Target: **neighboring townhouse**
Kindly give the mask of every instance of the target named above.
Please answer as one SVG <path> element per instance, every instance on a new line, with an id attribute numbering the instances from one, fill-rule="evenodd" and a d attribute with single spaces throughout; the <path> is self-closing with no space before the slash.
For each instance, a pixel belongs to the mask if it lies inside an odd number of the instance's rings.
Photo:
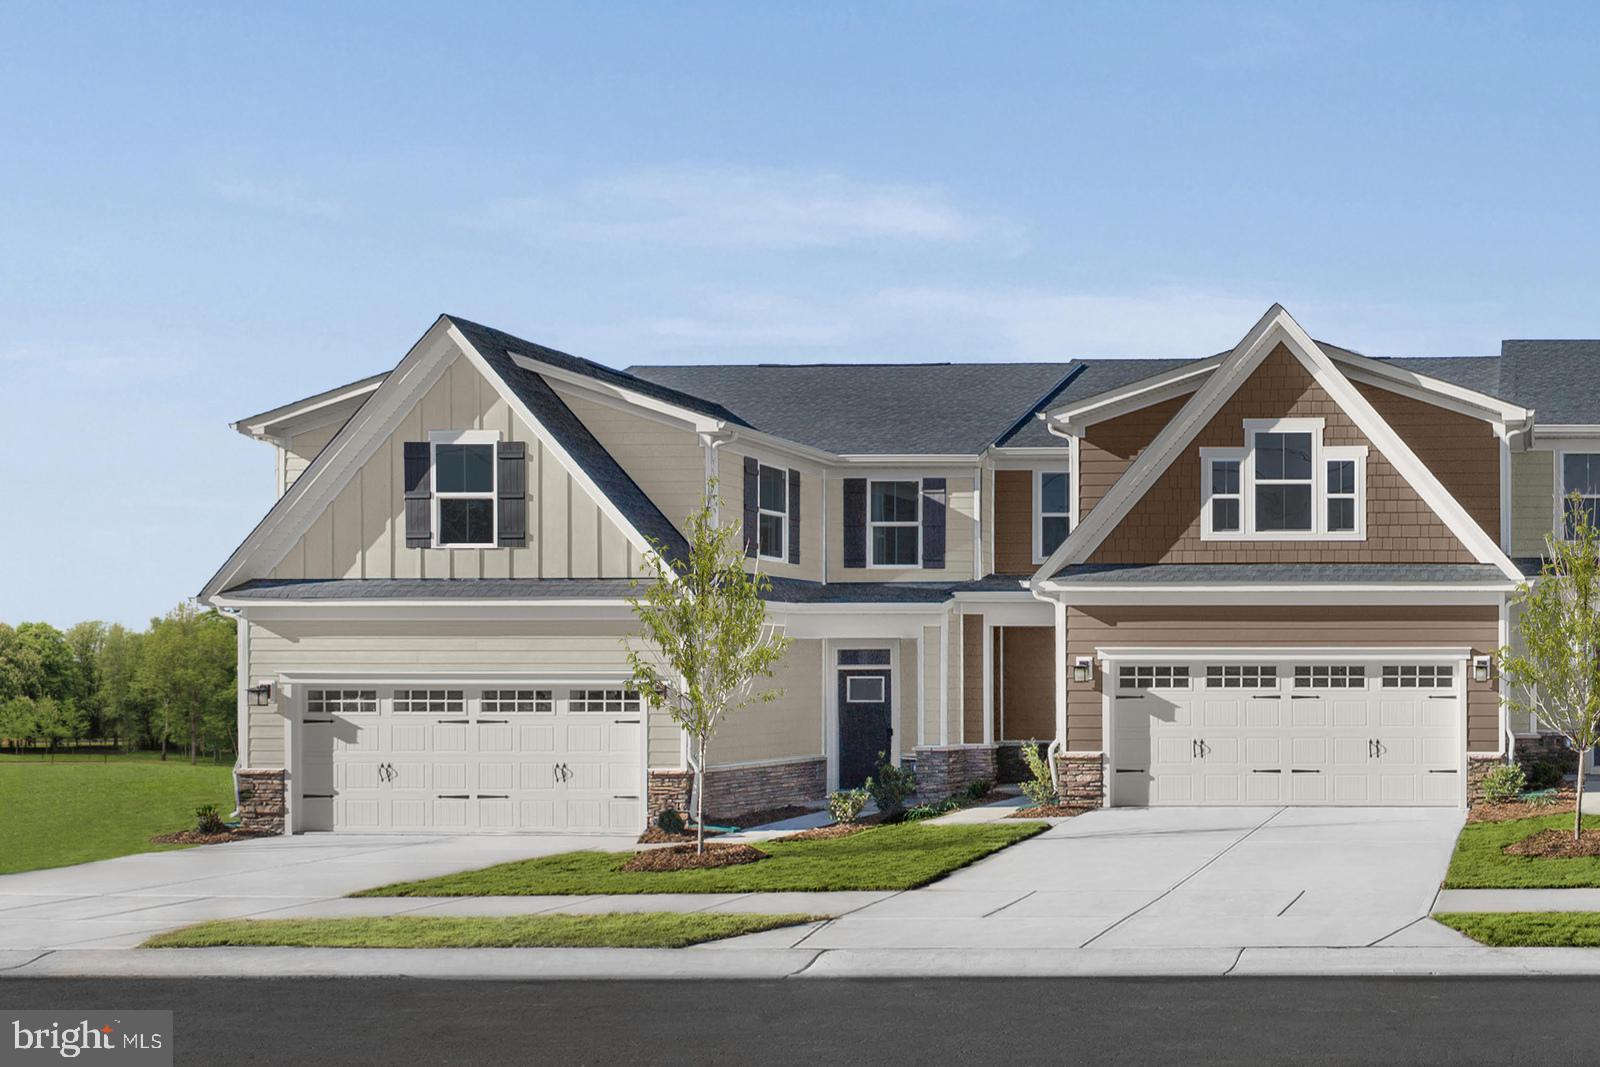
<path id="1" fill-rule="evenodd" d="M 1537 723 L 1508 718 L 1491 654 L 1512 637 L 1510 593 L 1537 565 L 1545 534 L 1561 530 L 1565 492 L 1600 500 L 1600 342 L 1507 341 L 1498 357 L 1375 360 L 1313 339 L 1275 306 L 1230 351 L 1204 359 L 1025 363 L 639 366 L 622 372 L 450 316 L 440 317 L 392 371 L 245 419 L 235 429 L 275 445 L 278 501 L 202 591 L 202 599 L 239 617 L 241 813 L 251 825 L 303 830 L 637 831 L 659 809 L 686 805 L 690 781 L 684 737 L 627 686 L 626 641 L 637 632 L 625 600 L 652 552 L 684 557 L 683 523 L 714 480 L 726 519 L 742 522 L 750 568 L 770 576 L 769 617 L 794 642 L 775 681 L 782 698 L 730 716 L 710 747 L 706 804 L 720 818 L 807 801 L 862 783 L 882 757 L 914 766 L 923 794 L 938 798 L 975 779 L 1017 779 L 1023 742 L 1046 744 L 1067 798 L 1082 804 L 1464 804 L 1494 761 L 1548 752 Z"/>

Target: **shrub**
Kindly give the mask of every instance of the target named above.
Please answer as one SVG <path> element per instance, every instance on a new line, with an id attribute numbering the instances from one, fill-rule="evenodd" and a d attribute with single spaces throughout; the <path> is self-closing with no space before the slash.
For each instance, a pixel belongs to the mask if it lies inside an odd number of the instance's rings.
<path id="1" fill-rule="evenodd" d="M 1513 800 L 1523 791 L 1527 784 L 1527 779 L 1521 767 L 1514 765 L 1499 765 L 1484 777 L 1482 784 L 1483 797 L 1487 800 L 1494 803 L 1501 803 Z"/>
<path id="2" fill-rule="evenodd" d="M 1563 767 L 1558 763 L 1546 760 L 1542 760 L 1532 764 L 1528 770 L 1526 787 L 1530 792 L 1555 788 L 1563 782 L 1565 773 Z"/>
<path id="3" fill-rule="evenodd" d="M 993 788 L 994 783 L 987 779 L 980 779 L 970 783 L 958 794 L 962 801 L 969 803 L 975 803 L 982 800 Z"/>
<path id="4" fill-rule="evenodd" d="M 198 833 L 207 834 L 219 834 L 227 832 L 227 827 L 216 806 L 211 804 L 198 806 L 195 810 L 196 825 Z"/>
<path id="5" fill-rule="evenodd" d="M 830 814 L 836 823 L 852 824 L 857 821 L 868 800 L 868 792 L 864 789 L 839 790 L 830 795 L 828 802 Z"/>
<path id="6" fill-rule="evenodd" d="M 962 805 L 953 797 L 948 797 L 940 801 L 918 805 L 907 810 L 903 816 L 903 821 L 916 821 L 932 818 L 957 809 Z"/>
<path id="7" fill-rule="evenodd" d="M 686 825 L 683 815 L 674 809 L 663 809 L 656 818 L 656 825 L 663 833 L 676 835 L 684 833 Z"/>
<path id="8" fill-rule="evenodd" d="M 1031 740 L 1021 746 L 1022 755 L 1028 769 L 1029 777 L 1021 783 L 1021 789 L 1035 807 L 1048 807 L 1058 803 L 1058 793 L 1046 758 L 1041 754 L 1039 744 Z"/>
<path id="9" fill-rule="evenodd" d="M 865 784 L 865 788 L 877 806 L 885 823 L 899 821 L 904 815 L 905 800 L 916 793 L 916 780 L 914 772 L 906 768 L 893 766 L 883 751 L 878 756 L 879 764 L 875 773 Z"/>

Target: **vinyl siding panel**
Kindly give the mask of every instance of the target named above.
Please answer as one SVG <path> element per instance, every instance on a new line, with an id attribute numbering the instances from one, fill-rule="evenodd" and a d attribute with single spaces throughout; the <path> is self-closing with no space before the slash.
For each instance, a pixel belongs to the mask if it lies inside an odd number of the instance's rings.
<path id="1" fill-rule="evenodd" d="M 1529 451 L 1511 453 L 1511 493 L 1512 521 L 1511 554 L 1515 556 L 1535 557 L 1544 555 L 1546 535 L 1553 531 L 1556 497 L 1558 493 L 1554 451 Z"/>
<path id="2" fill-rule="evenodd" d="M 723 501 L 723 517 L 730 522 L 740 522 L 745 503 L 743 472 L 745 458 L 750 457 L 765 465 L 800 472 L 801 501 L 800 560 L 798 564 L 769 559 L 749 559 L 749 566 L 768 575 L 814 581 L 822 581 L 824 476 L 822 468 L 800 464 L 777 453 L 761 452 L 724 447 L 720 451 L 718 462 L 719 488 Z M 828 523 L 842 522 L 842 475 L 829 476 L 829 490 L 839 494 L 837 503 L 828 510 Z"/>
<path id="3" fill-rule="evenodd" d="M 1035 568 L 1033 556 L 1034 473 L 1030 470 L 999 470 L 994 473 L 993 514 L 992 531 L 995 573 L 1013 575 L 1031 574 Z"/>
<path id="4" fill-rule="evenodd" d="M 1067 663 L 1077 656 L 1093 656 L 1099 647 L 1440 647 L 1469 647 L 1474 654 L 1491 654 L 1498 645 L 1497 609 L 1491 606 L 1272 607 L 1256 606 L 1204 607 L 1120 606 L 1068 608 Z M 1096 751 L 1102 748 L 1101 724 L 1104 671 L 1097 666 L 1093 683 L 1068 682 L 1068 750 Z M 1467 744 L 1470 751 L 1493 751 L 1498 748 L 1498 681 L 1479 683 L 1468 680 Z"/>
<path id="5" fill-rule="evenodd" d="M 1352 383 L 1464 509 L 1497 544 L 1500 539 L 1500 444 L 1491 423 L 1364 383 Z"/>
<path id="6" fill-rule="evenodd" d="M 942 657 L 939 626 L 924 626 L 922 645 L 926 657 L 921 665 L 923 711 L 922 745 L 940 745 L 940 716 L 942 676 L 940 668 Z"/>
<path id="7" fill-rule="evenodd" d="M 336 434 L 343 424 L 336 422 L 290 436 L 283 450 L 280 472 L 283 479 L 277 488 L 279 497 L 289 489 L 321 450 Z"/>
<path id="8" fill-rule="evenodd" d="M 1164 472 L 1092 554 L 1090 563 L 1248 563 L 1257 562 L 1470 563 L 1475 558 L 1294 356 L 1281 344 L 1252 374 Z M 1242 447 L 1245 443 L 1244 419 L 1319 418 L 1325 420 L 1323 440 L 1326 445 L 1366 445 L 1366 536 L 1364 540 L 1292 541 L 1206 541 L 1201 538 L 1201 447 Z"/>
<path id="9" fill-rule="evenodd" d="M 799 640 L 792 643 L 775 678 L 758 682 L 758 688 L 781 688 L 784 694 L 772 703 L 755 703 L 725 717 L 707 751 L 710 766 L 822 755 L 824 719 L 824 642 L 820 640 Z"/>
<path id="10" fill-rule="evenodd" d="M 681 531 L 688 516 L 702 504 L 705 491 L 705 451 L 693 429 L 681 423 L 667 421 L 641 409 L 620 407 L 599 401 L 574 388 L 552 382 L 552 388 L 659 509 Z M 721 486 L 725 499 L 728 495 L 728 485 Z"/>
<path id="11" fill-rule="evenodd" d="M 489 671 L 546 672 L 565 678 L 582 678 L 584 671 L 624 672 L 627 668 L 623 638 L 634 630 L 629 623 L 539 623 L 500 620 L 480 622 L 256 622 L 249 624 L 250 684 L 273 682 L 276 699 L 279 675 L 300 671 L 401 672 L 405 670 L 483 672 Z M 267 768 L 283 766 L 285 733 L 283 713 L 277 705 L 250 709 L 251 766 Z M 675 768 L 680 765 L 678 731 L 664 715 L 652 714 L 648 726 L 649 759 L 652 767 Z"/>
<path id="12" fill-rule="evenodd" d="M 999 647 L 996 681 L 1000 696 L 998 737 L 1004 741 L 1051 740 L 1055 733 L 1055 683 L 1054 631 L 1052 627 L 1003 627 L 996 630 Z"/>
<path id="13" fill-rule="evenodd" d="M 1165 401 L 1091 426 L 1080 441 L 1079 458 L 1079 520 L 1080 524 L 1167 423 L 1176 415 L 1189 397 L 1185 396 Z"/>
<path id="14" fill-rule="evenodd" d="M 899 671 L 895 681 L 894 699 L 896 703 L 894 726 L 899 751 L 903 757 L 913 756 L 916 747 L 918 707 L 917 703 L 918 679 L 921 666 L 918 660 L 918 642 L 914 639 L 900 639 L 899 644 Z"/>
<path id="15" fill-rule="evenodd" d="M 449 578 L 512 577 L 521 578 L 626 577 L 644 573 L 643 561 L 622 530 L 603 513 L 595 499 L 569 476 L 564 467 L 466 359 L 456 358 L 400 423 L 397 429 L 360 468 L 271 574 L 276 578 Z M 524 441 L 528 452 L 528 546 L 523 548 L 460 549 L 407 549 L 404 535 L 403 446 L 406 441 L 427 441 L 431 430 L 498 429 L 505 440 Z"/>

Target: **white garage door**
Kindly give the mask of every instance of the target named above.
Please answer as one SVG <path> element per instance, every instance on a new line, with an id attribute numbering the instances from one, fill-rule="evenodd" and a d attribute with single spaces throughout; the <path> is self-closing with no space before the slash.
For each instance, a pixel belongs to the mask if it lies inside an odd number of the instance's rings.
<path id="1" fill-rule="evenodd" d="M 459 687 L 351 687 L 306 689 L 301 705 L 300 827 L 305 830 L 408 831 L 638 831 L 644 824 L 642 752 L 644 714 L 637 692 L 599 683 L 592 687 L 463 688 Z"/>
<path id="2" fill-rule="evenodd" d="M 1454 805 L 1462 803 L 1460 724 L 1465 719 L 1453 664 L 1297 662 L 1117 664 L 1113 681 L 1112 803 L 1122 805 L 1236 804 L 1363 805 Z"/>

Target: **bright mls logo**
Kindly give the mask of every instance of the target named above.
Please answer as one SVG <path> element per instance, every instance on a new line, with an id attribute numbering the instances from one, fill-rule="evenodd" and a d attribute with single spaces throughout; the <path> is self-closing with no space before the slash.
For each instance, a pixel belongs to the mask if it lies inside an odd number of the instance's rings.
<path id="1" fill-rule="evenodd" d="M 72 1061 L 83 1063 L 113 1063 L 130 1067 L 169 1067 L 173 1063 L 172 1042 L 172 1013 L 165 1011 L 27 1011 L 0 1013 L 8 1040 L 0 1040 L 0 1065 L 26 1065 Z"/>

